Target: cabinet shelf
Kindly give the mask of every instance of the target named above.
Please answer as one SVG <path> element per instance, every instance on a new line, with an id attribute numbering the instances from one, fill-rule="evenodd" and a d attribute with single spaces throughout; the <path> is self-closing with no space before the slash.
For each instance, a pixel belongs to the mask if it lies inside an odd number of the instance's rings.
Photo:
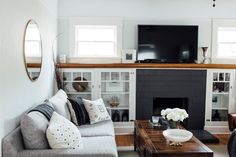
<path id="1" fill-rule="evenodd" d="M 103 80 L 100 82 L 105 83 L 129 83 L 129 80 Z"/>
<path id="2" fill-rule="evenodd" d="M 91 94 L 91 92 L 67 92 L 68 95 L 74 95 L 87 94 Z"/>
<path id="3" fill-rule="evenodd" d="M 226 107 L 212 107 L 212 110 L 228 110 L 228 108 Z"/>
<path id="4" fill-rule="evenodd" d="M 113 94 L 118 95 L 125 95 L 130 93 L 128 92 L 101 92 L 101 94 L 108 95 L 115 95 Z"/>
<path id="5" fill-rule="evenodd" d="M 228 92 L 214 92 L 211 94 L 216 95 L 228 95 L 230 93 Z"/>
<path id="6" fill-rule="evenodd" d="M 230 83 L 230 81 L 213 81 L 213 83 Z"/>
<path id="7" fill-rule="evenodd" d="M 106 107 L 107 109 L 114 110 L 129 110 L 129 107 Z"/>
<path id="8" fill-rule="evenodd" d="M 80 82 L 86 82 L 91 83 L 91 81 L 64 81 L 62 82 L 67 83 Z"/>

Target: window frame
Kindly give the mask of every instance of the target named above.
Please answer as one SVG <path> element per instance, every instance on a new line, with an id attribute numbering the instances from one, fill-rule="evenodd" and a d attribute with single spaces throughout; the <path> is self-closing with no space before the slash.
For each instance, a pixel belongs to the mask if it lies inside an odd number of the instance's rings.
<path id="1" fill-rule="evenodd" d="M 122 48 L 123 22 L 122 18 L 116 17 L 76 17 L 74 18 L 70 18 L 69 21 L 69 44 L 70 54 L 69 56 L 71 61 L 74 62 L 86 63 L 90 62 L 97 63 L 119 63 L 121 60 L 122 55 L 121 54 Z M 75 41 L 76 43 L 76 26 L 78 25 L 84 25 L 97 26 L 101 25 L 108 26 L 116 26 L 117 28 L 117 41 L 116 45 L 117 49 L 116 55 L 115 55 L 111 57 L 82 57 L 77 55 Z"/>
<path id="2" fill-rule="evenodd" d="M 236 20 L 232 20 L 228 19 L 227 20 L 219 19 L 214 19 L 212 22 L 212 56 L 211 54 L 212 62 L 215 63 L 235 63 L 236 59 L 236 55 L 234 56 L 219 56 L 218 53 L 218 44 L 221 42 L 218 42 L 218 32 L 219 28 L 236 28 Z M 228 41 L 227 43 L 229 43 Z"/>
<path id="3" fill-rule="evenodd" d="M 79 55 L 78 46 L 79 42 L 83 43 L 83 42 L 100 43 L 110 43 L 114 44 L 113 51 L 114 52 L 110 55 L 104 56 L 106 55 L 102 56 L 98 55 L 99 56 L 90 57 L 93 58 L 103 58 L 118 57 L 117 50 L 117 26 L 115 25 L 111 25 L 107 26 L 103 25 L 76 25 L 75 28 L 75 55 L 80 58 L 86 58 L 90 56 L 77 56 Z M 102 41 L 96 40 L 92 41 L 86 40 L 80 40 L 76 39 L 78 38 L 77 34 L 78 35 L 79 28 L 84 28 L 91 29 L 95 28 L 100 29 L 107 29 L 105 28 L 112 29 L 114 32 L 114 40 L 112 41 L 104 41 L 100 40 Z"/>

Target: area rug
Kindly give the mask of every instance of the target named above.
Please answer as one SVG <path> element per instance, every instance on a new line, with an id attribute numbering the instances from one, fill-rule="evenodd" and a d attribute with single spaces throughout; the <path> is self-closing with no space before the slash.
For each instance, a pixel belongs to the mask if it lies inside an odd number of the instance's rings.
<path id="1" fill-rule="evenodd" d="M 207 146 L 214 152 L 214 157 L 228 157 L 227 148 L 227 146 L 225 145 L 209 145 L 211 146 Z M 119 157 L 139 157 L 139 156 L 136 152 L 132 151 L 119 151 L 118 154 Z"/>

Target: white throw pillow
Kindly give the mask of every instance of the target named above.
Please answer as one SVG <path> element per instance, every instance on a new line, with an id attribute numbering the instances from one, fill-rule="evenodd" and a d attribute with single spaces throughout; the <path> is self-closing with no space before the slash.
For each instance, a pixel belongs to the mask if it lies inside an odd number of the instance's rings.
<path id="1" fill-rule="evenodd" d="M 60 89 L 54 96 L 49 99 L 50 100 L 48 101 L 52 103 L 54 108 L 56 112 L 70 120 L 71 120 L 71 118 L 69 110 L 67 106 L 67 100 L 68 96 L 67 95 L 64 91 Z"/>
<path id="2" fill-rule="evenodd" d="M 90 123 L 92 124 L 103 121 L 107 120 L 111 120 L 111 118 L 109 114 L 108 113 L 102 98 L 101 98 L 99 99 L 98 99 L 94 101 L 83 99 L 83 102 L 86 109 L 88 113 L 90 119 Z"/>
<path id="3" fill-rule="evenodd" d="M 71 122 L 64 117 L 55 112 L 54 111 L 50 121 L 49 126 L 46 132 L 46 137 L 47 135 L 48 142 L 51 148 L 55 149 L 66 148 L 74 149 L 83 148 L 83 145 L 81 136 L 80 132 L 76 126 Z"/>

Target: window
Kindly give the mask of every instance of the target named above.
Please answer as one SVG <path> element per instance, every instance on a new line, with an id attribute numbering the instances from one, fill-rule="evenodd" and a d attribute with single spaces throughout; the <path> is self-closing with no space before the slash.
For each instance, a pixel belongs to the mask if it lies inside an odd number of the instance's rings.
<path id="1" fill-rule="evenodd" d="M 120 63 L 121 59 L 122 44 L 123 26 L 123 22 L 122 18 L 116 17 L 73 17 L 69 19 L 68 24 L 69 28 L 68 33 L 69 40 L 65 41 L 65 44 L 69 43 L 69 60 L 73 62 L 86 63 Z"/>
<path id="2" fill-rule="evenodd" d="M 217 53 L 217 57 L 224 58 L 232 57 L 236 57 L 236 27 L 231 27 L 233 28 L 227 27 L 219 27 L 218 30 L 218 38 L 217 49 L 218 49 Z"/>
<path id="3" fill-rule="evenodd" d="M 117 52 L 117 26 L 113 25 L 76 25 L 75 28 L 75 54 L 77 57 L 86 58 L 84 57 L 91 58 L 99 58 L 114 57 L 118 57 Z"/>
<path id="4" fill-rule="evenodd" d="M 234 63 L 236 58 L 236 21 L 234 20 L 214 20 L 213 23 L 212 45 L 212 61 L 215 63 Z"/>

